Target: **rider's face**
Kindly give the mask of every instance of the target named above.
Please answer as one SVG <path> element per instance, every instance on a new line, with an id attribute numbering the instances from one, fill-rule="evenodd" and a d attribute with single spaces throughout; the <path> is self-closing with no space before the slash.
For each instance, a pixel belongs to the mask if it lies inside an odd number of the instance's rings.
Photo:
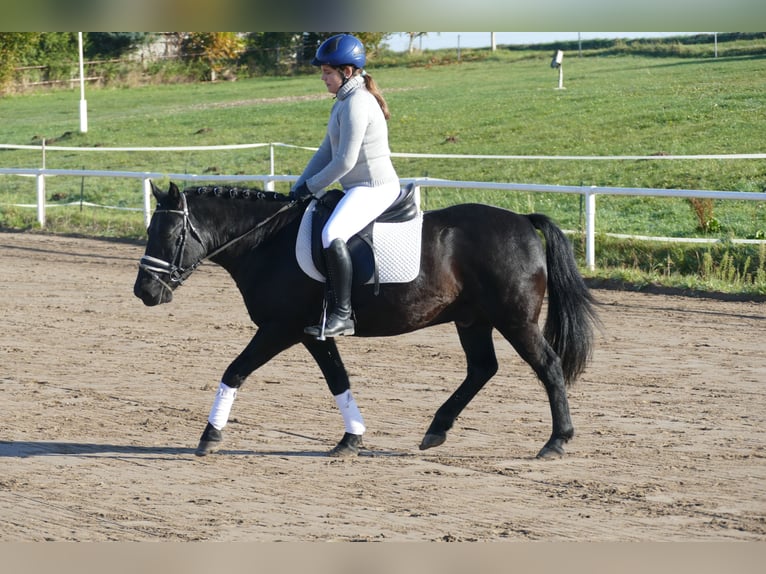
<path id="1" fill-rule="evenodd" d="M 344 77 L 344 73 L 348 73 L 346 67 L 341 71 L 329 65 L 321 65 L 321 78 L 328 90 L 332 94 L 336 94 L 342 85 Z"/>

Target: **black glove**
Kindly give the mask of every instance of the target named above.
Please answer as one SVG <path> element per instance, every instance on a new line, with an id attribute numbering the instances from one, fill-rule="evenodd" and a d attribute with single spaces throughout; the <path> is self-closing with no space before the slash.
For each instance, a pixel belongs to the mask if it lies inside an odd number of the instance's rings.
<path id="1" fill-rule="evenodd" d="M 296 200 L 300 200 L 313 195 L 304 181 L 303 183 L 293 189 L 290 193 L 290 198 Z"/>

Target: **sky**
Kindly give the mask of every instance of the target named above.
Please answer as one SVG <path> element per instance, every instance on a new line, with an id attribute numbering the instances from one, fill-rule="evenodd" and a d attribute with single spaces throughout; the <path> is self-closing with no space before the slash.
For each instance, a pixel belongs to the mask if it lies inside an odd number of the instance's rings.
<path id="1" fill-rule="evenodd" d="M 559 41 L 577 41 L 578 37 L 583 40 L 595 39 L 632 38 L 642 38 L 661 37 L 698 34 L 697 32 L 531 32 L 495 32 L 495 41 L 497 45 L 549 43 Z M 492 44 L 490 32 L 429 32 L 426 36 L 416 39 L 415 47 L 419 49 L 468 48 L 477 48 L 488 47 Z M 393 51 L 407 51 L 409 44 L 409 39 L 406 34 L 400 33 L 388 38 L 387 43 Z"/>

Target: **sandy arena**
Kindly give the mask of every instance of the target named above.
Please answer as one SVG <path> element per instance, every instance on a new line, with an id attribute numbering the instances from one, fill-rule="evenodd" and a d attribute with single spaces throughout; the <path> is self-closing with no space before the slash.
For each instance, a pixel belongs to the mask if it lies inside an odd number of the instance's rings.
<path id="1" fill-rule="evenodd" d="M 444 446 L 421 453 L 417 447 L 436 409 L 464 378 L 464 361 L 453 325 L 388 339 L 345 339 L 338 343 L 368 427 L 363 456 L 347 461 L 322 456 L 343 434 L 343 423 L 319 371 L 306 351 L 296 346 L 251 376 L 235 402 L 223 452 L 200 459 L 193 454 L 223 371 L 254 333 L 235 285 L 222 269 L 210 263 L 199 268 L 170 304 L 148 309 L 131 293 L 142 248 L 135 243 L 0 232 L 0 274 L 2 319 L 0 389 L 0 541 L 527 541 L 766 541 L 766 304 L 596 290 L 605 331 L 597 335 L 594 360 L 569 394 L 576 435 L 563 459 L 541 461 L 533 458 L 551 433 L 546 395 L 531 371 L 503 339 L 496 339 L 501 370 L 460 417 Z"/>

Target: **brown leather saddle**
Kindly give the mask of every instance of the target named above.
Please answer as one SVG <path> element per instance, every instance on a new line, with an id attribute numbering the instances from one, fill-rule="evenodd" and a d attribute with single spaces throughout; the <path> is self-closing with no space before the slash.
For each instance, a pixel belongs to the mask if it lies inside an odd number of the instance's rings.
<path id="1" fill-rule="evenodd" d="M 374 221 L 369 224 L 347 242 L 353 265 L 353 285 L 359 285 L 366 284 L 372 281 L 375 286 L 375 294 L 379 293 L 379 279 L 373 239 L 373 227 L 376 222 L 385 223 L 393 223 L 410 221 L 418 216 L 419 208 L 416 202 L 414 184 L 409 184 L 394 203 Z M 311 247 L 312 257 L 315 267 L 322 275 L 326 275 L 326 269 L 321 238 L 322 230 L 336 206 L 343 196 L 343 191 L 339 189 L 329 190 L 321 199 L 316 200 L 311 225 Z"/>

